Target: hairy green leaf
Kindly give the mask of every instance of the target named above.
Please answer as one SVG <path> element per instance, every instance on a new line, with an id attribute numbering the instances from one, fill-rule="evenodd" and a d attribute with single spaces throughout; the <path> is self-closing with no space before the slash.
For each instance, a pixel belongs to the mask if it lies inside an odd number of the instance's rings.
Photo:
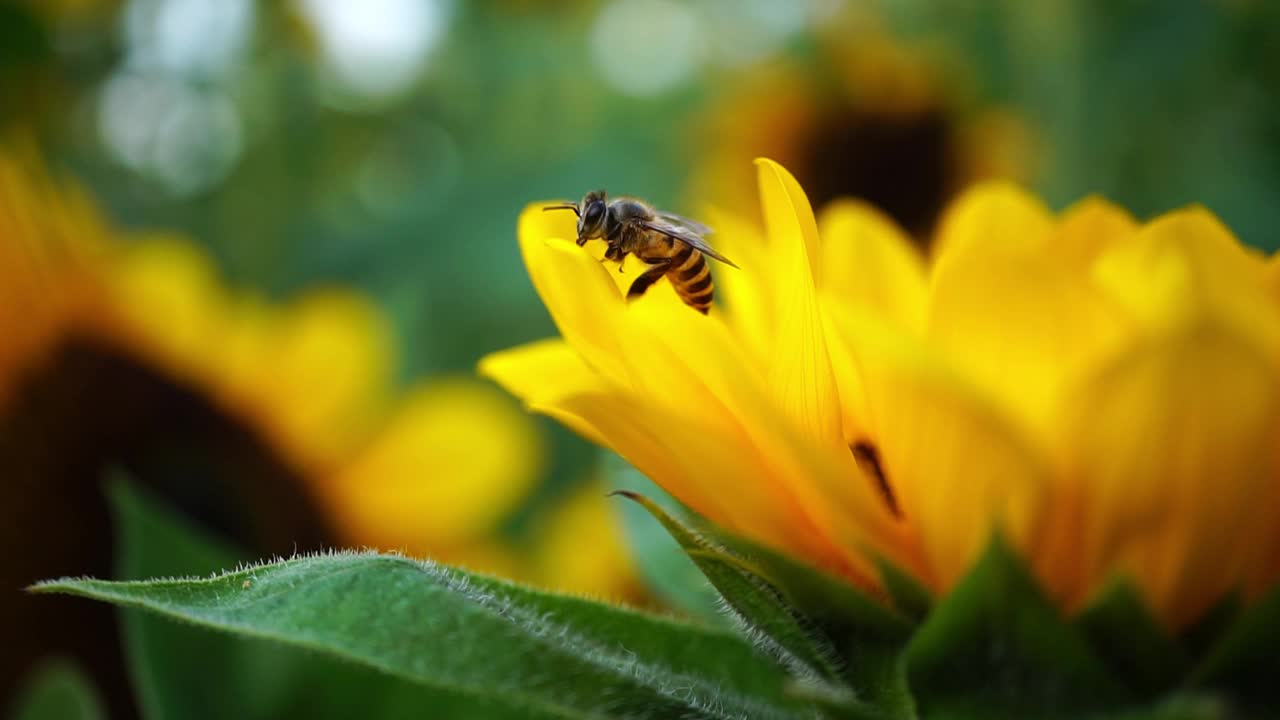
<path id="1" fill-rule="evenodd" d="M 126 654 L 143 717 L 152 720 L 211 720 L 223 718 L 260 719 L 302 717 L 318 720 L 360 717 L 375 720 L 419 716 L 426 707 L 440 720 L 482 717 L 503 720 L 537 716 L 490 698 L 484 700 L 420 686 L 365 666 L 341 661 L 325 655 L 264 640 L 219 633 L 134 608 L 120 608 Z M 117 537 L 117 573 L 122 580 L 210 572 L 234 565 L 244 557 L 242 553 L 204 535 L 120 477 L 115 479 L 110 490 Z"/>
<path id="2" fill-rule="evenodd" d="M 364 553 L 335 553 L 289 559 L 206 578 L 131 582 L 67 579 L 39 584 L 35 591 L 70 593 L 149 610 L 198 625 L 310 649 L 380 671 L 418 685 L 445 689 L 473 698 L 495 698 L 550 716 L 577 718 L 635 717 L 768 718 L 813 717 L 813 704 L 786 696 L 782 671 L 735 636 L 578 599 L 535 592 L 501 581 L 399 556 Z"/>

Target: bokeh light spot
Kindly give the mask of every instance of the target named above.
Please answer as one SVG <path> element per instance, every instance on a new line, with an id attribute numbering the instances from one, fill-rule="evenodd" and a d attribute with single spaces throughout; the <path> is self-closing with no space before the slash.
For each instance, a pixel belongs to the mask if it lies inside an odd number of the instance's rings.
<path id="1" fill-rule="evenodd" d="M 299 0 L 301 10 L 312 22 L 318 34 L 329 73 L 342 90 L 366 97 L 377 98 L 395 95 L 408 87 L 419 75 L 430 53 L 444 35 L 450 14 L 450 4 L 444 0 L 366 0 L 359 2 L 344 0 Z"/>
<path id="2" fill-rule="evenodd" d="M 124 165 L 160 183 L 176 195 L 187 195 L 206 189 L 224 177 L 234 166 L 242 150 L 242 128 L 239 115 L 230 98 L 215 88 L 197 90 L 171 77 L 120 71 L 108 80 L 99 98 L 98 123 L 101 139 L 115 158 Z"/>
<path id="3" fill-rule="evenodd" d="M 243 55 L 254 24 L 255 5 L 249 0 L 131 0 L 123 17 L 125 37 L 128 45 L 127 64 L 132 67 L 161 69 L 172 73 L 200 77 L 218 76 L 234 67 Z"/>
<path id="4" fill-rule="evenodd" d="M 692 77 L 701 59 L 701 50 L 704 42 L 700 35 L 697 15 L 688 7 L 668 0 L 616 0 L 603 7 L 590 30 L 590 44 L 593 60 L 606 83 L 621 93 L 639 97 L 651 97 L 675 88 Z"/>

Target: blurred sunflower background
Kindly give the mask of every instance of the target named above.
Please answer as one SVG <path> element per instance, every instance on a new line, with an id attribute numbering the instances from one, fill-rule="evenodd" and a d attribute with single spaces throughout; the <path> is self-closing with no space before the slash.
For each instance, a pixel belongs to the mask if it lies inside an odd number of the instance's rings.
<path id="1" fill-rule="evenodd" d="M 926 246 L 945 203 L 978 179 L 1009 178 L 1034 188 L 1057 209 L 1097 192 L 1145 217 L 1195 201 L 1209 206 L 1247 243 L 1271 252 L 1280 240 L 1280 10 L 1268 2 L 918 2 L 605 0 L 576 2 L 408 0 L 8 0 L 0 6 L 0 533 L 7 549 L 0 567 L 0 707 L 17 707 L 50 658 L 68 658 L 116 716 L 165 716 L 137 680 L 138 624 L 98 606 L 25 596 L 17 589 L 43 576 L 206 573 L 209 554 L 179 552 L 145 568 L 121 556 L 131 529 L 107 498 L 144 497 L 147 510 L 207 538 L 234 560 L 337 546 L 395 548 L 571 592 L 655 606 L 671 601 L 660 568 L 638 566 L 636 549 L 649 543 L 604 496 L 618 477 L 586 443 L 522 408 L 472 371 L 484 354 L 553 334 L 514 245 L 515 219 L 527 202 L 604 187 L 695 216 L 709 205 L 756 213 L 753 156 L 768 155 L 793 170 L 815 206 L 849 195 L 875 204 Z M 199 651 L 175 633 L 175 653 Z"/>

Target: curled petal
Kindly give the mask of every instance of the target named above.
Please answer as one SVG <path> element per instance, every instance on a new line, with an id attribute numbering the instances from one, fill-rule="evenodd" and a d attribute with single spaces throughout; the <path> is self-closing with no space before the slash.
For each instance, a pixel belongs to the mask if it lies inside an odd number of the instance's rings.
<path id="1" fill-rule="evenodd" d="M 793 177 L 774 162 L 762 159 L 757 161 L 762 202 L 769 239 L 770 272 L 777 273 L 778 294 L 773 300 L 778 313 L 772 356 L 769 366 L 769 385 L 782 409 L 797 425 L 816 437 L 836 441 L 842 437 L 842 413 L 825 337 L 825 322 L 817 300 L 813 269 L 820 260 L 816 222 L 806 197 Z"/>

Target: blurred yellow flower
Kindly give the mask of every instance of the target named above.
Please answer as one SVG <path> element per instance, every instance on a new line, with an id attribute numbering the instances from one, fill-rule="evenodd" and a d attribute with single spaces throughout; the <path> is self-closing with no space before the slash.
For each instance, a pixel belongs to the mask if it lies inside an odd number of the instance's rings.
<path id="1" fill-rule="evenodd" d="M 494 389 L 468 379 L 450 378 L 428 381 L 410 391 L 384 429 L 352 463 L 328 481 L 330 491 L 344 510 L 339 519 L 348 537 L 379 547 L 403 549 L 411 554 L 430 554 L 447 559 L 449 550 L 472 544 L 497 531 L 502 520 L 519 507 L 545 465 L 543 443 L 531 422 Z"/>
<path id="2" fill-rule="evenodd" d="M 894 37 L 860 7 L 828 22 L 811 57 L 773 61 L 724 82 L 726 91 L 713 103 L 695 132 L 696 159 L 691 196 L 745 212 L 755 205 L 749 161 L 763 154 L 792 169 L 817 206 L 843 196 L 860 198 L 883 210 L 920 240 L 925 240 L 948 200 L 964 187 L 982 179 L 1003 178 L 1025 180 L 1034 172 L 1038 152 L 1029 126 L 1013 111 L 980 101 L 967 78 L 955 71 L 964 65 L 933 44 Z"/>
<path id="3" fill-rule="evenodd" d="M 394 341 L 387 320 L 362 294 L 335 288 L 311 291 L 284 305 L 226 287 L 206 252 L 180 237 L 117 233 L 76 189 L 46 177 L 34 152 L 0 155 L 0 330 L 0 423 L 24 423 L 11 416 L 48 395 L 31 396 L 30 382 L 65 384 L 57 404 L 40 407 L 42 420 L 30 419 L 26 451 L 11 443 L 0 448 L 0 464 L 20 474 L 90 474 L 90 478 L 27 478 L 49 489 L 75 483 L 96 497 L 102 462 L 123 460 L 132 450 L 100 448 L 102 431 L 57 413 L 102 414 L 102 428 L 121 412 L 116 402 L 143 406 L 157 398 L 120 395 L 100 361 L 83 355 L 110 357 L 110 368 L 131 368 L 248 430 L 276 470 L 264 475 L 233 469 L 250 480 L 289 481 L 274 491 L 276 500 L 295 505 L 309 495 L 344 541 L 432 555 L 498 573 L 536 579 L 545 552 L 516 546 L 499 531 L 543 475 L 545 448 L 532 420 L 495 389 L 473 379 L 431 379 L 401 394 L 393 385 Z M 150 434 L 152 446 L 170 442 L 164 428 L 127 425 L 127 432 Z M 183 425 L 184 407 L 167 406 L 154 417 L 165 425 Z M 56 447 L 62 456 L 99 451 L 97 459 L 43 462 Z M 584 577 L 584 592 L 609 581 Z M 624 561 L 613 569 L 618 578 L 631 578 Z M 282 511 L 276 540 L 290 532 Z M 67 366 L 68 352 L 78 352 L 79 365 Z M 304 538 L 283 539 L 283 548 Z M 87 570 L 68 565 L 69 574 Z"/>
<path id="4" fill-rule="evenodd" d="M 279 477 L 267 474 L 244 479 L 285 483 L 269 492 L 276 502 L 291 506 L 315 503 L 337 534 L 330 541 L 402 550 L 563 589 L 605 593 L 612 584 L 631 582 L 630 566 L 620 552 L 609 556 L 616 562 L 595 572 L 544 573 L 551 555 L 572 550 L 562 537 L 570 526 L 594 533 L 601 541 L 567 558 L 565 568 L 618 549 L 606 531 L 611 509 L 570 500 L 568 507 L 549 510 L 569 524 L 544 520 L 533 537 L 508 537 L 503 527 L 528 498 L 545 471 L 545 444 L 533 421 L 499 391 L 476 379 L 432 379 L 400 391 L 393 382 L 397 351 L 389 323 L 369 299 L 348 289 L 316 289 L 284 304 L 227 287 L 207 253 L 184 238 L 155 234 L 126 236 L 112 228 L 77 190 L 43 175 L 34 154 L 0 154 L 0 326 L 7 340 L 0 344 L 0 427 L 37 398 L 24 396 L 30 382 L 71 352 L 106 354 L 214 410 L 258 440 Z M 0 444 L 0 466 L 29 475 L 43 471 L 89 473 L 93 477 L 63 478 L 96 497 L 101 463 L 119 461 L 120 451 L 99 447 L 95 429 L 82 445 L 65 437 L 78 427 L 56 416 L 32 430 L 36 442 L 28 448 Z M 154 398 L 121 396 L 92 360 L 76 377 L 55 376 L 72 399 L 42 412 L 101 413 L 105 427 L 119 410 L 113 403 L 147 404 Z M 157 436 L 148 443 L 164 448 L 167 424 L 182 425 L 184 408 L 165 406 L 154 415 L 160 425 L 128 426 L 122 432 Z M 57 447 L 63 453 L 104 452 L 104 457 L 46 467 L 28 461 Z M 289 538 L 282 507 L 274 537 L 288 546 L 315 538 Z M 38 575 L 13 581 L 18 585 L 59 570 L 40 568 Z M 31 477 L 44 488 L 61 487 L 49 478 Z"/>
<path id="5" fill-rule="evenodd" d="M 519 240 L 529 274 L 563 336 L 491 355 L 480 368 L 528 404 L 621 454 L 688 505 L 720 524 L 835 572 L 873 591 L 881 587 L 876 560 L 888 560 L 940 595 L 955 584 L 998 529 L 1065 610 L 1074 612 L 1114 576 L 1128 577 L 1164 623 L 1183 627 L 1231 592 L 1252 600 L 1280 579 L 1280 371 L 1280 321 L 1275 266 L 1243 247 L 1213 215 L 1200 207 L 1177 211 L 1143 224 L 1103 200 L 1089 198 L 1057 217 L 1027 193 L 1007 184 L 980 185 L 953 203 L 940 224 L 934 259 L 927 263 L 893 222 L 863 203 L 837 201 L 815 219 L 799 183 L 779 165 L 763 159 L 757 163 L 765 231 L 729 216 L 710 215 L 716 246 L 743 268 L 716 273 L 725 301 L 707 317 L 688 311 L 664 282 L 630 305 L 620 290 L 629 281 L 573 244 L 573 219 L 531 207 L 520 217 Z"/>
<path id="6" fill-rule="evenodd" d="M 543 586 L 562 589 L 613 602 L 640 600 L 643 596 L 639 580 L 633 569 L 617 509 L 617 503 L 607 496 L 607 488 L 599 480 L 583 484 L 543 519 L 534 534 L 537 539 L 534 556 L 532 581 Z"/>

